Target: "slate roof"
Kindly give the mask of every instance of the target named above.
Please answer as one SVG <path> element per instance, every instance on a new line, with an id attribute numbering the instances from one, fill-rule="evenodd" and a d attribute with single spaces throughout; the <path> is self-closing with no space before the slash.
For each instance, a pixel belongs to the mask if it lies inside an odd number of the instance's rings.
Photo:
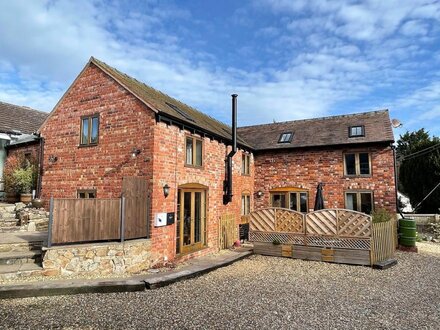
<path id="1" fill-rule="evenodd" d="M 289 148 L 312 147 L 336 145 L 342 145 L 383 142 L 393 142 L 394 139 L 388 110 L 377 111 L 310 119 L 283 122 L 251 126 L 238 127 L 238 134 L 243 138 L 256 150 L 283 149 Z M 358 126 L 365 125 L 365 136 L 349 138 L 348 133 L 349 126 Z M 280 135 L 286 132 L 293 132 L 294 134 L 291 143 L 278 143 Z"/>
<path id="2" fill-rule="evenodd" d="M 168 117 L 171 117 L 190 126 L 209 132 L 224 139 L 229 141 L 232 139 L 231 134 L 231 127 L 183 103 L 125 74 L 101 61 L 91 56 L 90 63 L 94 64 L 112 77 L 142 101 L 148 105 L 152 110 Z M 239 137 L 237 137 L 237 143 L 243 146 L 250 147 L 248 143 Z M 225 102 L 231 103 L 230 99 L 225 98 Z"/>
<path id="3" fill-rule="evenodd" d="M 13 133 L 14 131 L 18 131 L 22 133 L 30 134 L 37 131 L 49 114 L 49 113 L 44 112 L 32 109 L 27 107 L 15 105 L 3 102 L 0 102 L 0 132 L 7 133 Z"/>

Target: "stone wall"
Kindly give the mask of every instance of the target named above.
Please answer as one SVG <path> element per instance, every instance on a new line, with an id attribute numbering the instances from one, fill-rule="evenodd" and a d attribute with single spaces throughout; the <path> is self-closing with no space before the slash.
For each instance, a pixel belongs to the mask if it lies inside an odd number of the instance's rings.
<path id="1" fill-rule="evenodd" d="M 49 213 L 43 208 L 39 209 L 28 207 L 24 207 L 17 210 L 17 217 L 19 221 L 20 230 L 25 231 L 48 231 Z"/>
<path id="2" fill-rule="evenodd" d="M 38 209 L 27 206 L 23 203 L 19 202 L 14 204 L 0 204 L 0 231 L 46 231 L 48 230 L 49 214 L 44 208 Z"/>
<path id="3" fill-rule="evenodd" d="M 44 253 L 43 262 L 43 275 L 50 276 L 68 276 L 76 274 L 81 274 L 92 275 L 97 274 L 101 275 L 134 274 L 139 273 L 150 268 L 152 263 L 151 240 L 147 239 L 141 239 L 139 240 L 127 241 L 123 243 L 118 243 L 114 242 L 110 243 L 88 244 L 46 248 Z"/>

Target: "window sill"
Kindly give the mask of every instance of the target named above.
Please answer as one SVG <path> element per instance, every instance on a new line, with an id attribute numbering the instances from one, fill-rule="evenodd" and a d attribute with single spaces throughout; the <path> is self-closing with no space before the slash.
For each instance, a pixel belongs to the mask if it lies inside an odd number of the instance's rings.
<path id="1" fill-rule="evenodd" d="M 194 165 L 185 164 L 184 167 L 196 169 L 202 169 L 204 168 L 203 164 L 202 166 Z"/>
<path id="2" fill-rule="evenodd" d="M 82 144 L 78 145 L 78 149 L 79 148 L 95 147 L 98 146 L 98 143 L 93 143 L 95 144 Z"/>
<path id="3" fill-rule="evenodd" d="M 343 178 L 370 178 L 373 176 L 370 174 L 368 175 L 344 175 Z"/>

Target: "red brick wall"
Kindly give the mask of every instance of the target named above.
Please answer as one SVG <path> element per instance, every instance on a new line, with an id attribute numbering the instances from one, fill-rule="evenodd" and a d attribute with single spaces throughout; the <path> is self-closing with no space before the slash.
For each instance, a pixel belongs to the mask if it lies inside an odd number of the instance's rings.
<path id="1" fill-rule="evenodd" d="M 40 132 L 45 139 L 44 164 L 44 174 L 42 180 L 42 197 L 48 200 L 50 196 L 59 197 L 76 197 L 77 189 L 96 189 L 98 198 L 120 197 L 123 176 L 131 176 L 146 177 L 151 195 L 150 226 L 154 263 L 163 261 L 165 256 L 170 260 L 175 259 L 176 226 L 172 225 L 164 227 L 154 227 L 154 218 L 157 212 L 177 212 L 177 186 L 189 183 L 197 183 L 207 186 L 207 249 L 183 257 L 182 259 L 218 250 L 218 220 L 222 214 L 233 212 L 239 220 L 241 204 L 241 193 L 245 190 L 253 193 L 253 169 L 250 176 L 241 176 L 241 150 L 234 158 L 234 201 L 225 207 L 222 203 L 223 199 L 223 182 L 225 175 L 225 157 L 228 151 L 225 145 L 209 138 L 204 138 L 203 155 L 204 166 L 200 169 L 185 167 L 185 136 L 189 133 L 163 123 L 156 123 L 153 111 L 148 108 L 96 67 L 92 65 L 86 69 L 67 93 Z M 79 147 L 80 129 L 80 116 L 99 113 L 99 145 L 92 147 Z M 170 195 L 164 199 L 163 186 L 166 182 L 171 188 Z M 135 158 L 131 157 L 132 148 L 140 148 L 141 154 Z M 49 158 L 52 154 L 59 159 L 53 164 L 49 164 Z"/>
<path id="2" fill-rule="evenodd" d="M 77 80 L 61 101 L 57 109 L 42 128 L 41 133 L 45 140 L 44 157 L 44 171 L 42 179 L 42 197 L 48 200 L 50 196 L 75 198 L 78 189 L 96 189 L 98 198 L 120 197 L 123 176 L 136 176 L 145 177 L 150 183 L 152 178 L 152 166 L 153 130 L 155 121 L 154 113 L 124 89 L 95 66 L 91 64 Z M 97 146 L 79 147 L 80 135 L 80 117 L 99 113 L 99 142 Z M 131 157 L 133 148 L 137 148 L 142 151 L 135 159 Z M 56 156 L 58 160 L 52 164 L 48 161 L 51 155 Z"/>
<path id="3" fill-rule="evenodd" d="M 319 182 L 325 183 L 323 190 L 326 208 L 345 208 L 344 191 L 349 190 L 373 190 L 374 208 L 385 208 L 390 212 L 395 213 L 396 208 L 393 154 L 390 146 L 374 146 L 376 147 L 352 148 L 306 149 L 287 151 L 278 151 L 260 152 L 255 157 L 255 191 L 261 190 L 264 194 L 261 198 L 255 198 L 255 209 L 271 206 L 269 190 L 281 187 L 298 187 L 308 190 L 309 194 L 308 207 L 313 210 L 315 200 L 316 188 Z M 344 176 L 343 165 L 343 156 L 344 152 L 371 152 L 372 177 L 361 177 L 349 178 Z"/>
<path id="4" fill-rule="evenodd" d="M 36 143 L 10 148 L 9 147 L 7 153 L 8 157 L 14 155 L 18 155 L 20 154 L 24 156 L 24 155 L 29 153 L 33 159 L 37 160 L 38 162 L 39 156 L 40 145 L 38 141 Z"/>
<path id="5" fill-rule="evenodd" d="M 225 158 L 230 149 L 218 141 L 207 138 L 203 138 L 203 168 L 193 168 L 185 166 L 185 138 L 189 133 L 173 126 L 168 126 L 163 123 L 158 123 L 155 128 L 155 133 L 153 172 L 153 190 L 152 207 L 153 215 L 157 212 L 177 212 L 177 195 L 178 187 L 184 184 L 195 183 L 207 186 L 207 249 L 195 254 L 199 255 L 218 250 L 218 229 L 220 216 L 227 213 L 234 213 L 238 222 L 241 212 L 241 195 L 243 191 L 251 192 L 251 205 L 253 198 L 254 171 L 251 169 L 251 176 L 241 176 L 241 169 L 242 149 L 233 157 L 233 200 L 228 206 L 223 205 L 223 181 L 225 177 Z M 152 233 L 153 245 L 161 247 L 160 255 L 166 256 L 170 259 L 174 257 L 176 246 L 176 225 L 157 228 L 153 228 Z M 167 183 L 171 188 L 169 197 L 164 199 L 163 187 Z M 182 258 L 183 259 L 194 256 L 190 255 Z M 251 168 L 253 164 L 251 159 Z"/>

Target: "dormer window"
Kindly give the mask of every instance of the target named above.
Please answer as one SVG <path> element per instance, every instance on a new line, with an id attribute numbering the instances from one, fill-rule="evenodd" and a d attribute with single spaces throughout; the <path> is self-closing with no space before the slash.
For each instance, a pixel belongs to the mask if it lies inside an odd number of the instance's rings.
<path id="1" fill-rule="evenodd" d="M 279 138 L 278 143 L 290 143 L 292 140 L 293 136 L 293 132 L 284 132 L 286 133 L 282 133 Z"/>
<path id="2" fill-rule="evenodd" d="M 365 136 L 365 127 L 362 125 L 358 125 L 360 126 L 350 126 L 349 129 L 349 137 L 361 137 Z"/>

